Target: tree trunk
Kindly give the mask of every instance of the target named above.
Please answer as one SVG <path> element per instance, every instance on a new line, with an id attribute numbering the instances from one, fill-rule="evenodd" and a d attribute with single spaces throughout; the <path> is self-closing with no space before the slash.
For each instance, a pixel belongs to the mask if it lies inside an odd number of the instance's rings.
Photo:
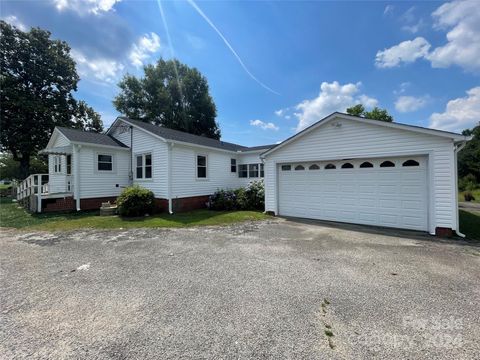
<path id="1" fill-rule="evenodd" d="M 22 154 L 22 156 L 20 159 L 20 173 L 21 179 L 24 179 L 30 175 L 30 155 L 28 155 Z"/>

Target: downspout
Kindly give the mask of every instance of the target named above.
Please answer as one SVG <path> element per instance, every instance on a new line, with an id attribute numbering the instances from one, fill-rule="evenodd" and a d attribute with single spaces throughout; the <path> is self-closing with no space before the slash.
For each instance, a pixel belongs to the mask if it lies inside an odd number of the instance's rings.
<path id="1" fill-rule="evenodd" d="M 454 152 L 454 171 L 455 187 L 454 191 L 455 197 L 455 203 L 457 215 L 456 222 L 456 229 L 455 231 L 456 235 L 462 238 L 465 238 L 465 234 L 461 233 L 459 229 L 459 218 L 458 197 L 458 167 L 457 160 L 458 152 L 463 149 L 463 148 L 466 144 L 466 140 L 455 147 Z"/>
<path id="2" fill-rule="evenodd" d="M 168 206 L 168 210 L 170 214 L 173 214 L 172 193 L 172 165 L 171 167 L 172 159 L 172 149 L 174 145 L 173 143 L 167 143 L 167 192 Z"/>
<path id="3" fill-rule="evenodd" d="M 81 210 L 80 203 L 80 168 L 79 170 L 80 162 L 80 158 L 79 160 L 80 155 L 81 145 L 75 145 L 74 143 L 73 147 L 74 163 L 74 194 L 76 202 L 76 210 L 79 211 Z"/>
<path id="4" fill-rule="evenodd" d="M 130 126 L 130 159 L 131 157 L 130 162 L 129 181 L 129 185 L 132 186 L 133 184 L 133 160 L 134 162 L 133 153 L 133 126 Z"/>

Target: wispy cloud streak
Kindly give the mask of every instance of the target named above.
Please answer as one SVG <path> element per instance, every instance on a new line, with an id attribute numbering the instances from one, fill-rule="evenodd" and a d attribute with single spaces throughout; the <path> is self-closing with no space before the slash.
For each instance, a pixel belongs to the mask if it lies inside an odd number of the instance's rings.
<path id="1" fill-rule="evenodd" d="M 212 28 L 220 37 L 235 57 L 247 74 L 255 81 L 264 88 L 273 93 L 277 95 L 281 95 L 279 93 L 263 83 L 256 77 L 252 74 L 236 51 L 225 37 L 215 25 L 208 17 L 198 6 L 193 0 L 186 0 L 198 13 Z"/>

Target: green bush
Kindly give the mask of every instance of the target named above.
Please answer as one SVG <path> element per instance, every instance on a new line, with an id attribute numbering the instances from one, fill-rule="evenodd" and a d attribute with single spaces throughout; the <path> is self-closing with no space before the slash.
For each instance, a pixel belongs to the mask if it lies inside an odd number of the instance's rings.
<path id="1" fill-rule="evenodd" d="M 460 191 L 472 191 L 479 187 L 480 187 L 480 185 L 476 183 L 476 179 L 474 175 L 473 174 L 469 174 L 458 180 L 458 186 Z"/>
<path id="2" fill-rule="evenodd" d="M 246 205 L 246 209 L 251 210 L 265 210 L 265 205 L 264 198 L 265 200 L 264 183 L 262 179 L 257 181 L 253 181 L 249 183 L 245 190 L 245 195 L 247 204 Z"/>
<path id="3" fill-rule="evenodd" d="M 149 190 L 141 187 L 137 185 L 125 188 L 117 199 L 118 211 L 121 216 L 130 217 L 134 217 L 143 216 L 147 214 L 152 214 L 154 207 L 154 194 Z"/>
<path id="4" fill-rule="evenodd" d="M 264 187 L 263 180 L 253 181 L 245 188 L 240 188 L 233 190 L 217 190 L 214 194 L 209 197 L 209 201 L 207 203 L 207 207 L 212 210 L 264 210 Z"/>

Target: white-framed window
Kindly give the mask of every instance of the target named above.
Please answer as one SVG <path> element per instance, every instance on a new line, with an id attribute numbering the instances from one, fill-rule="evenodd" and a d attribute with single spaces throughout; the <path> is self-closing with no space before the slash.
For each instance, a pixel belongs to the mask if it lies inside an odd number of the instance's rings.
<path id="1" fill-rule="evenodd" d="M 72 155 L 68 154 L 70 155 L 66 155 L 66 173 L 67 175 L 71 175 L 72 173 Z"/>
<path id="2" fill-rule="evenodd" d="M 136 179 L 150 179 L 152 178 L 153 168 L 152 161 L 152 157 L 151 153 L 144 153 L 142 154 L 137 154 L 135 157 L 136 170 L 135 175 L 136 173 Z"/>
<path id="3" fill-rule="evenodd" d="M 61 156 L 57 155 L 55 155 L 53 159 L 54 165 L 54 173 L 60 173 L 62 172 L 61 165 Z"/>
<path id="4" fill-rule="evenodd" d="M 238 174 L 239 178 L 247 178 L 248 176 L 248 165 L 246 164 L 240 164 L 238 167 Z"/>
<path id="5" fill-rule="evenodd" d="M 260 165 L 260 177 L 263 178 L 264 176 L 264 165 L 262 162 Z"/>
<path id="6" fill-rule="evenodd" d="M 97 156 L 97 171 L 102 172 L 112 172 L 113 170 L 113 155 L 109 154 L 104 154 L 98 153 Z"/>
<path id="7" fill-rule="evenodd" d="M 231 160 L 231 171 L 232 173 L 236 173 L 237 171 L 237 160 L 233 158 Z"/>
<path id="8" fill-rule="evenodd" d="M 208 160 L 206 155 L 197 155 L 196 158 L 196 164 L 197 172 L 196 172 L 198 180 L 199 179 L 206 179 L 207 177 L 207 162 Z"/>
<path id="9" fill-rule="evenodd" d="M 248 167 L 248 177 L 251 178 L 257 178 L 259 175 L 259 164 L 249 164 Z"/>

